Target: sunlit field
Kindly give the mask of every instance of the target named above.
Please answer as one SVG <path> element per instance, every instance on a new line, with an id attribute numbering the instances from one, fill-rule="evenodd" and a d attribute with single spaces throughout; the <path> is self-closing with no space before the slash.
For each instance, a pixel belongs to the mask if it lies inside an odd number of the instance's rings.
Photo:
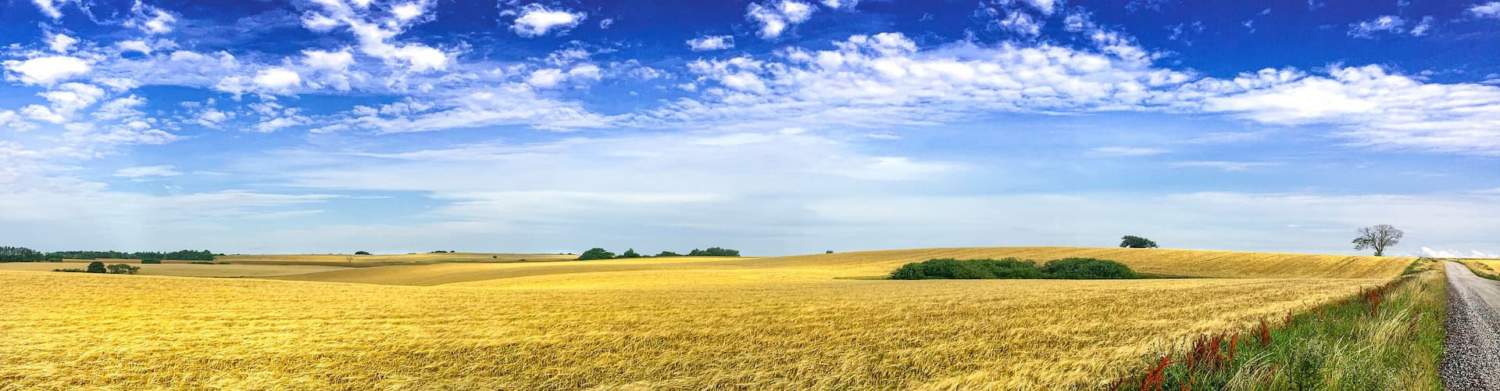
<path id="1" fill-rule="evenodd" d="M 1162 250 L 1033 248 L 907 250 L 756 259 L 687 258 L 531 263 L 406 265 L 323 271 L 280 277 L 311 281 L 288 281 L 0 271 L 0 352 L 0 389 L 107 387 L 125 389 L 170 387 L 251 389 L 477 388 L 481 389 L 926 388 L 1045 388 L 1102 386 L 1141 367 L 1151 355 L 1178 350 L 1194 335 L 1233 330 L 1346 297 L 1399 275 L 1412 259 Z M 1192 278 L 1098 281 L 1030 280 L 946 280 L 900 281 L 874 279 L 905 262 L 936 257 L 1007 257 L 1046 260 L 1070 255 L 1113 258 L 1143 272 Z"/>

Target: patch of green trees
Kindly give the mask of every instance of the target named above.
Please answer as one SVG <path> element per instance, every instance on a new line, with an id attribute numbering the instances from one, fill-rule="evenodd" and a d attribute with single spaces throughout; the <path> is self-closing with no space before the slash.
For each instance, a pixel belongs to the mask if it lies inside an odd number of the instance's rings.
<path id="1" fill-rule="evenodd" d="M 1089 258 L 1069 258 L 1054 260 L 1040 266 L 1033 261 L 1015 258 L 959 260 L 948 258 L 906 264 L 896 270 L 890 275 L 890 279 L 907 280 L 936 279 L 1131 279 L 1140 277 L 1125 265 L 1115 261 Z"/>
<path id="2" fill-rule="evenodd" d="M 23 262 L 60 261 L 64 259 L 123 259 L 211 261 L 215 259 L 215 253 L 207 250 L 184 250 L 169 252 L 155 252 L 145 251 L 141 252 L 101 251 L 73 251 L 41 252 L 23 247 L 0 246 L 0 262 Z"/>
<path id="3" fill-rule="evenodd" d="M 644 255 L 640 254 L 631 248 L 618 255 L 603 248 L 592 248 L 579 255 L 578 260 L 626 259 L 631 258 L 666 257 L 676 257 L 684 255 L 671 251 L 663 251 L 653 256 Z M 707 249 L 693 249 L 686 256 L 739 257 L 741 253 L 737 250 L 717 247 L 711 247 Z"/>

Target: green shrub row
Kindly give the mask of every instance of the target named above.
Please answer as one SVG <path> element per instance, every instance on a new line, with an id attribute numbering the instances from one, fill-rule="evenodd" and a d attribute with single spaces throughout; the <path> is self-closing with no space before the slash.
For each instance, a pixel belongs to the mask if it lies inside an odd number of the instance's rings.
<path id="1" fill-rule="evenodd" d="M 1033 261 L 1014 258 L 960 260 L 947 258 L 935 259 L 903 265 L 890 275 L 890 279 L 907 280 L 936 279 L 1131 279 L 1140 277 L 1125 265 L 1115 261 L 1089 258 L 1069 258 L 1050 261 L 1040 267 Z"/>

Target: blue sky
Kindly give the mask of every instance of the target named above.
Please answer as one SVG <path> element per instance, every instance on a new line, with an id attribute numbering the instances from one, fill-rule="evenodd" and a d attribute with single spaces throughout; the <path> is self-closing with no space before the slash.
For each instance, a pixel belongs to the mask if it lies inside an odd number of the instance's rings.
<path id="1" fill-rule="evenodd" d="M 1123 234 L 1144 235 L 1170 247 L 1350 253 L 1356 227 L 1387 222 L 1408 231 L 1396 253 L 1496 257 L 1500 242 L 1500 1 L 1297 1 L 1206 3 L 1169 1 L 923 1 L 833 0 L 602 2 L 315 0 L 242 2 L 11 0 L 0 6 L 0 235 L 7 243 L 51 250 L 208 248 L 223 252 L 474 251 L 575 251 L 595 246 L 652 252 L 718 245 L 764 254 L 914 247 L 996 245 L 1113 246 Z"/>

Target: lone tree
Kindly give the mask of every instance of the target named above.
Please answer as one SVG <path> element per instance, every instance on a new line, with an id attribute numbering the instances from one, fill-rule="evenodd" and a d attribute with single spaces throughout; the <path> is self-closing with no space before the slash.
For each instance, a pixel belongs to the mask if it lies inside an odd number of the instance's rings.
<path id="1" fill-rule="evenodd" d="M 1352 242 L 1355 246 L 1355 250 L 1374 249 L 1374 256 L 1382 256 L 1388 247 L 1397 245 L 1404 235 L 1404 232 L 1390 225 L 1383 224 L 1373 226 L 1360 228 L 1358 231 L 1358 235 Z"/>
<path id="2" fill-rule="evenodd" d="M 1127 235 L 1122 237 L 1122 240 L 1119 247 L 1126 248 L 1157 248 L 1158 246 L 1156 242 L 1146 238 L 1132 235 Z"/>
<path id="3" fill-rule="evenodd" d="M 106 273 L 107 271 L 106 267 L 104 263 L 97 261 L 95 261 L 88 264 L 86 271 L 89 273 Z"/>
<path id="4" fill-rule="evenodd" d="M 615 257 L 615 254 L 602 248 L 592 248 L 582 253 L 577 259 L 584 260 L 611 259 Z"/>

